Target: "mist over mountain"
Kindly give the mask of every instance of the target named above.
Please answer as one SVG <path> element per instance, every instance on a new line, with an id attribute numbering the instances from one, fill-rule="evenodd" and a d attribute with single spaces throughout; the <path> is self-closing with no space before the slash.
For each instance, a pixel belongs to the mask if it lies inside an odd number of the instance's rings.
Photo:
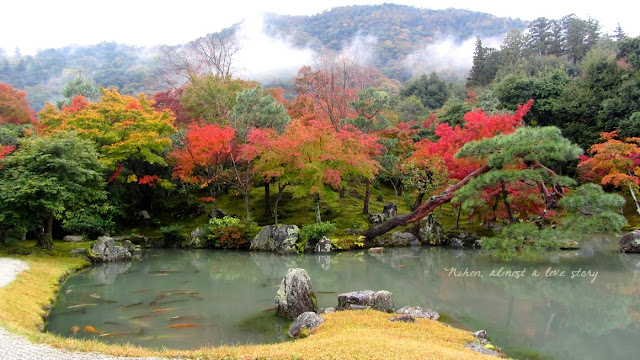
<path id="1" fill-rule="evenodd" d="M 266 84 L 280 83 L 293 79 L 302 65 L 312 65 L 315 58 L 325 50 L 343 51 L 357 58 L 360 62 L 375 66 L 385 75 L 400 83 L 418 75 L 435 71 L 450 80 L 462 80 L 468 75 L 472 62 L 475 37 L 481 36 L 485 45 L 498 47 L 506 33 L 512 29 L 523 30 L 528 23 L 518 19 L 500 18 L 489 14 L 457 9 L 431 10 L 401 5 L 386 4 L 371 6 L 349 6 L 336 8 L 311 16 L 292 16 L 272 14 L 249 18 L 221 32 L 235 32 L 240 49 L 234 60 L 235 76 L 259 81 Z M 47 101 L 54 102 L 62 97 L 60 91 L 68 81 L 79 75 L 92 80 L 98 85 L 109 88 L 116 87 L 123 93 L 151 93 L 165 89 L 169 86 L 158 77 L 161 53 L 157 48 L 144 48 L 114 43 L 101 43 L 93 46 L 78 46 L 42 50 L 35 55 L 9 54 L 0 50 L 0 80 L 26 92 L 33 108 L 39 111 Z"/>

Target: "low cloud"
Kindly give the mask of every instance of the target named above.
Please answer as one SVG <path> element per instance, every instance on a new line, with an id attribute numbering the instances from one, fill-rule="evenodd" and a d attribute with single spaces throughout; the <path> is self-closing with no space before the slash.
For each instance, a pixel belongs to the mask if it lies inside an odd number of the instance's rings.
<path id="1" fill-rule="evenodd" d="M 423 48 L 407 56 L 403 61 L 406 71 L 413 77 L 426 73 L 430 73 L 434 71 L 439 74 L 445 74 L 447 78 L 456 75 L 464 79 L 472 68 L 476 37 L 471 37 L 459 42 L 451 37 L 434 41 L 428 44 Z M 499 49 L 504 37 L 492 37 L 490 38 L 482 39 L 483 46 Z"/>
<path id="2" fill-rule="evenodd" d="M 260 16 L 254 16 L 244 20 L 237 33 L 240 49 L 234 61 L 238 68 L 240 77 L 255 80 L 264 83 L 279 79 L 295 77 L 298 71 L 303 65 L 312 63 L 317 54 L 312 49 L 295 47 L 289 39 L 279 36 L 275 37 L 266 34 L 264 30 L 264 18 Z"/>

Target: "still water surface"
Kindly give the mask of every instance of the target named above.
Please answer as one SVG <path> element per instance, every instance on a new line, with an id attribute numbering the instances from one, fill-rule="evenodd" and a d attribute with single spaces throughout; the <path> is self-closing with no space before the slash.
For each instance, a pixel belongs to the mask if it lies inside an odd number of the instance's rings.
<path id="1" fill-rule="evenodd" d="M 584 242 L 581 250 L 507 263 L 497 261 L 479 251 L 438 248 L 413 248 L 387 249 L 384 254 L 350 252 L 327 255 L 286 256 L 268 253 L 201 250 L 148 250 L 141 262 L 106 264 L 94 266 L 73 276 L 63 285 L 57 302 L 50 315 L 47 331 L 70 337 L 93 339 L 111 343 L 125 342 L 146 347 L 188 349 L 209 345 L 277 342 L 287 340 L 283 333 L 288 323 L 276 317 L 273 308 L 277 286 L 289 267 L 302 267 L 309 272 L 320 307 L 336 306 L 337 293 L 364 289 L 392 291 L 397 308 L 407 305 L 429 307 L 443 314 L 443 318 L 457 326 L 473 330 L 486 329 L 493 342 L 513 357 L 524 359 L 631 359 L 640 357 L 640 254 L 620 254 L 616 252 L 618 238 L 604 235 Z"/>

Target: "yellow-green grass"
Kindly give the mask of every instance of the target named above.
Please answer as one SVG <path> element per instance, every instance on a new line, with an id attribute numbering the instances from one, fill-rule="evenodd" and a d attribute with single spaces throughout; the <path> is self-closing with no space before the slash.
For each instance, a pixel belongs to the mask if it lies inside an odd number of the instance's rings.
<path id="1" fill-rule="evenodd" d="M 394 315 L 373 311 L 346 311 L 326 315 L 324 324 L 317 328 L 309 338 L 276 344 L 245 346 L 227 346 L 186 351 L 172 350 L 157 351 L 130 345 L 109 345 L 96 341 L 77 340 L 40 332 L 38 328 L 44 324 L 45 309 L 55 299 L 61 279 L 87 264 L 83 259 L 63 254 L 72 245 L 56 242 L 56 246 L 60 249 L 55 256 L 41 252 L 30 255 L 15 255 L 16 247 L 0 248 L 0 256 L 13 258 L 25 261 L 29 264 L 29 269 L 20 274 L 12 283 L 0 289 L 0 323 L 12 332 L 23 335 L 35 342 L 45 343 L 57 348 L 88 352 L 99 352 L 117 356 L 157 356 L 211 359 L 237 358 L 242 359 L 490 359 L 494 357 L 479 354 L 465 348 L 463 344 L 474 340 L 469 332 L 447 326 L 436 321 L 420 319 L 414 324 L 387 321 Z M 24 249 L 28 244 L 17 245 Z"/>

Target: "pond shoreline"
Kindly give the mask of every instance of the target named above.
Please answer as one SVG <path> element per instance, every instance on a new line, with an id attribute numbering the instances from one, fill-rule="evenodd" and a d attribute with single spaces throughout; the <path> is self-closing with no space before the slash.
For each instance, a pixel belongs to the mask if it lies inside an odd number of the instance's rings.
<path id="1" fill-rule="evenodd" d="M 244 346 L 234 347 L 226 346 L 215 348 L 203 348 L 199 350 L 187 351 L 157 351 L 141 348 L 129 348 L 120 346 L 97 344 L 92 341 L 80 341 L 73 339 L 63 338 L 47 333 L 39 333 L 35 327 L 37 320 L 33 325 L 25 326 L 6 318 L 2 319 L 5 329 L 2 335 L 7 334 L 7 343 L 16 344 L 29 351 L 35 351 L 30 347 L 35 345 L 36 351 L 41 348 L 45 351 L 55 351 L 57 355 L 49 357 L 65 359 L 133 359 L 129 357 L 117 357 L 121 356 L 136 356 L 135 359 L 159 359 L 157 355 L 168 356 L 163 358 L 175 358 L 179 356 L 193 357 L 198 356 L 206 358 L 213 358 L 229 356 L 233 358 L 259 358 L 265 356 L 276 358 L 292 358 L 301 354 L 301 349 L 306 358 L 327 357 L 315 352 L 316 345 L 311 349 L 307 349 L 309 344 L 313 344 L 313 338 L 320 339 L 326 336 L 335 336 L 336 330 L 328 330 L 331 334 L 322 333 L 300 341 L 283 344 L 260 346 Z M 49 301 L 66 277 L 75 272 L 69 270 L 69 266 L 74 267 L 77 271 L 79 266 L 66 260 L 66 265 L 61 265 L 54 269 L 49 265 L 51 275 L 57 272 L 58 276 L 54 282 L 53 278 L 47 281 L 55 283 L 56 289 L 52 295 L 48 297 Z M 357 343 L 344 344 L 340 351 L 365 351 L 370 354 L 371 358 L 384 358 L 381 353 L 377 353 L 370 347 L 375 347 L 380 344 L 369 344 L 370 340 L 362 340 Z M 345 321 L 342 317 L 347 317 L 347 325 L 356 325 L 366 319 L 384 316 L 386 314 L 366 313 L 357 312 L 360 314 L 348 314 L 336 316 L 337 321 Z M 462 356 L 466 358 L 488 358 L 482 355 L 465 351 L 461 345 L 459 349 L 448 349 L 448 351 L 454 351 L 456 355 L 450 354 L 444 357 L 438 356 L 433 358 L 452 359 Z M 457 332 L 456 336 L 468 336 L 468 332 L 455 329 L 444 329 L 446 325 L 438 324 L 423 324 L 436 328 L 436 334 L 441 333 L 442 337 L 450 341 L 446 332 Z M 38 255 L 16 256 L 28 261 L 33 267 L 42 266 L 41 262 L 51 261 Z M 17 278 L 21 282 L 29 281 L 28 277 L 34 274 L 27 274 Z M 356 350 L 360 345 L 367 345 L 371 348 L 367 350 Z M 377 333 L 375 327 L 366 329 L 373 334 Z M 328 358 L 339 358 L 340 354 L 331 354 Z M 46 302 L 34 299 L 34 303 L 46 304 Z M 439 347 L 432 344 L 433 351 L 438 351 Z M 59 257 L 60 262 L 65 263 L 65 257 Z M 21 357 L 33 357 L 33 352 Z M 407 355 L 402 358 L 413 358 L 413 355 Z M 78 263 L 78 258 L 75 258 L 73 263 Z M 91 266 L 88 262 L 82 267 Z M 26 324 L 31 324 L 30 320 L 26 320 Z M 380 325 L 386 327 L 386 321 Z M 48 307 L 39 305 L 40 309 Z M 57 350 L 57 346 L 65 350 Z M 80 353 L 72 352 L 79 349 Z M 35 344 L 28 342 L 35 340 Z M 96 351 L 103 354 L 96 355 Z M 359 320 L 355 320 L 348 317 L 353 317 Z M 403 345 L 401 340 L 398 346 Z M 4 302 L 1 296 L 0 300 Z"/>

